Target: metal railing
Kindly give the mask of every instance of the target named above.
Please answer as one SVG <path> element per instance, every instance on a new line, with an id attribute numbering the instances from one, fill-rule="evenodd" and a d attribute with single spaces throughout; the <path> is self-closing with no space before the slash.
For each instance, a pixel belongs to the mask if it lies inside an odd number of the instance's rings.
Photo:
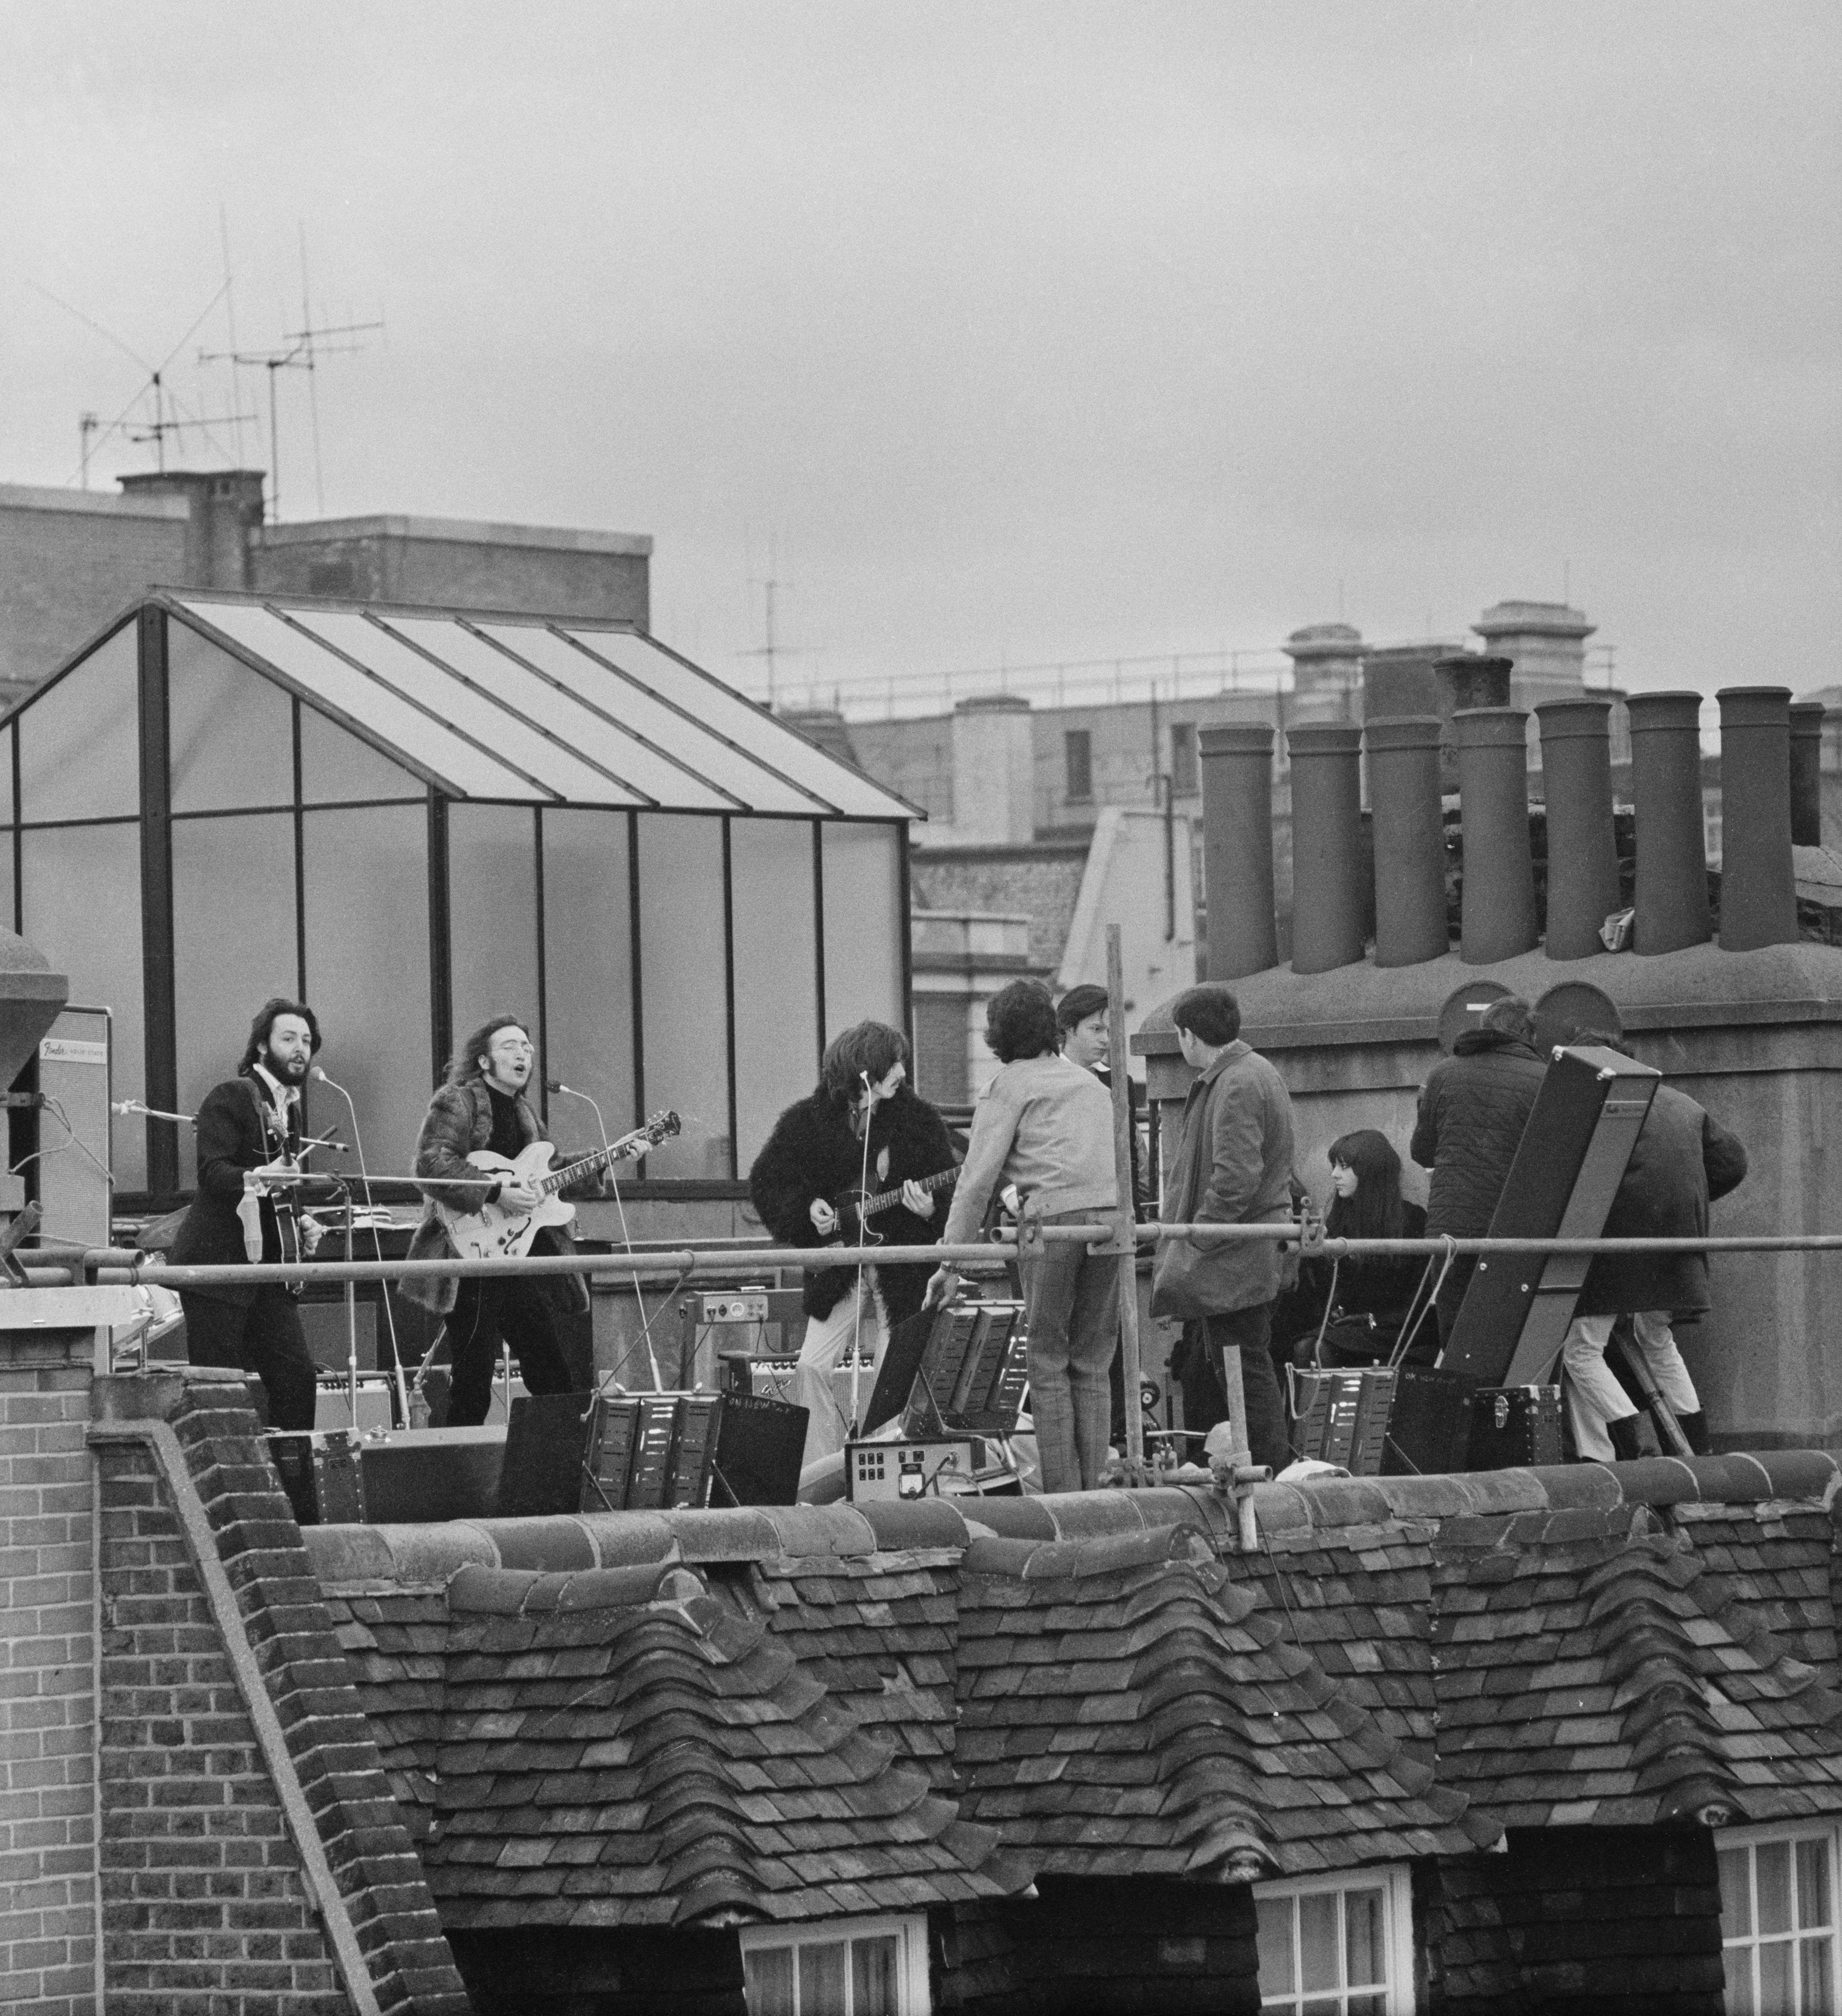
<path id="1" fill-rule="evenodd" d="M 951 1244 L 806 1247 L 739 1244 L 729 1240 L 517 1258 L 342 1261 L 173 1266 L 153 1256 L 122 1248 L 95 1248 L 60 1256 L 57 1264 L 34 1265 L 32 1248 L 18 1253 L 27 1287 L 153 1284 L 177 1289 L 265 1283 L 362 1283 L 500 1276 L 670 1276 L 684 1280 L 732 1279 L 777 1269 L 948 1263 L 957 1269 L 1001 1266 L 1019 1255 L 1017 1242 L 1008 1240 Z M 1387 1240 L 1332 1237 L 1295 1221 L 1244 1225 L 1140 1223 L 1132 1228 L 1140 1248 L 1181 1238 L 1201 1246 L 1276 1241 L 1330 1258 L 1375 1256 L 1454 1257 L 1498 1254 L 1602 1255 L 1842 1251 L 1842 1233 L 1706 1235 L 1695 1237 L 1524 1238 L 1442 1236 Z M 1115 1220 L 1033 1228 L 1024 1241 L 1073 1242 L 1111 1251 L 1119 1229 Z"/>

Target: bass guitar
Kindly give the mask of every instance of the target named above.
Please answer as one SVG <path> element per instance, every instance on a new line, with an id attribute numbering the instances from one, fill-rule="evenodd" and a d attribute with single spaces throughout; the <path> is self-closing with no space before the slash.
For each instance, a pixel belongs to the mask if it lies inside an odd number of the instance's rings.
<path id="1" fill-rule="evenodd" d="M 509 1160 L 485 1150 L 474 1150 L 466 1158 L 470 1166 L 502 1184 L 520 1183 L 538 1196 L 536 1205 L 516 1210 L 496 1200 L 469 1212 L 437 1201 L 434 1207 L 459 1258 L 483 1259 L 524 1256 L 540 1227 L 566 1224 L 575 1216 L 575 1208 L 558 1193 L 621 1160 L 636 1158 L 681 1131 L 681 1118 L 675 1111 L 662 1111 L 644 1125 L 608 1146 L 558 1168 L 551 1168 L 556 1144 L 540 1139 L 529 1143 L 516 1158 Z"/>
<path id="2" fill-rule="evenodd" d="M 840 1242 L 854 1226 L 861 1231 L 860 1244 L 881 1244 L 881 1235 L 870 1227 L 869 1219 L 902 1203 L 903 1185 L 880 1193 L 869 1193 L 854 1187 L 831 1201 L 839 1219 Z M 954 1184 L 960 1172 L 958 1165 L 916 1180 L 919 1188 L 930 1194 Z"/>

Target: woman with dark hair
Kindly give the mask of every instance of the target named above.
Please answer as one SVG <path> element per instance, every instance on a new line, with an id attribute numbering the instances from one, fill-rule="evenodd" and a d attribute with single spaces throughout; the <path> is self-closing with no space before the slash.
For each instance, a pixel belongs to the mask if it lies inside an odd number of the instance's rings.
<path id="1" fill-rule="evenodd" d="M 1391 1358 L 1426 1270 L 1423 1258 L 1411 1255 L 1348 1255 L 1333 1264 L 1318 1256 L 1301 1262 L 1301 1307 L 1309 1295 L 1314 1327 L 1296 1340 L 1293 1362 L 1335 1366 L 1374 1364 Z M 1401 1193 L 1401 1161 L 1392 1143 L 1379 1130 L 1362 1128 L 1338 1138 L 1328 1150 L 1333 1195 L 1324 1222 L 1328 1237 L 1366 1240 L 1419 1238 L 1425 1233 L 1426 1211 Z M 1437 1329 L 1424 1304 L 1405 1362 L 1430 1364 L 1438 1353 Z"/>
<path id="2" fill-rule="evenodd" d="M 980 1096 L 944 1239 L 951 1245 L 975 1238 L 995 1189 L 1014 1184 L 1024 1222 L 1093 1222 L 1118 1208 L 1110 1099 L 1093 1075 L 1062 1055 L 1055 1002 L 1040 981 L 1019 981 L 1002 989 L 987 1008 L 987 1043 L 1003 1066 Z M 1047 1242 L 1021 1258 L 1031 1408 L 1045 1492 L 1095 1489 L 1104 1482 L 1110 1412 L 1107 1373 L 1117 1329 L 1119 1263 L 1116 1257 L 1090 1255 L 1081 1242 Z M 950 1266 L 942 1265 L 927 1287 L 930 1301 L 946 1299 L 957 1280 Z"/>
<path id="3" fill-rule="evenodd" d="M 939 1114 L 907 1084 L 908 1042 L 901 1031 L 865 1021 L 845 1030 L 826 1047 L 815 1091 L 782 1111 L 749 1172 L 750 1198 L 764 1226 L 781 1244 L 818 1248 L 832 1243 L 856 1244 L 864 1229 L 847 1204 L 848 1195 L 865 1183 L 873 1193 L 899 1189 L 901 1200 L 877 1215 L 872 1236 L 893 1246 L 927 1245 L 937 1240 L 940 1216 L 933 1192 L 922 1185 L 955 1166 L 952 1142 Z M 880 1361 L 888 1327 L 919 1311 L 928 1274 L 924 1265 L 875 1268 L 813 1265 L 804 1269 L 804 1307 L 809 1319 L 790 1395 L 811 1413 L 804 1460 L 808 1467 L 840 1450 L 847 1425 L 832 1388 L 832 1373 L 851 1340 Z"/>

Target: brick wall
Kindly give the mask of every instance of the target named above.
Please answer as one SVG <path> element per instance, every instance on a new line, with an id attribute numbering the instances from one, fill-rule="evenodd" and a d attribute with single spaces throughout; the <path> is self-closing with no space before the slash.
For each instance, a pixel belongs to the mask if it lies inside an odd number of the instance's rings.
<path id="1" fill-rule="evenodd" d="M 137 1444 L 100 1452 L 103 1836 L 100 1858 L 110 2009 L 127 2016 L 214 2010 L 221 1998 L 289 1996 L 304 2016 L 332 2016 L 347 2007 L 249 1716 L 151 1449 Z"/>
<path id="2" fill-rule="evenodd" d="M 48 675 L 150 584 L 186 581 L 186 516 L 156 515 L 146 505 L 100 497 L 90 500 L 97 509 L 48 509 L 42 491 L 13 491 L 11 499 L 0 494 L 0 690 L 9 700 Z M 168 507 L 164 499 L 154 501 L 161 513 Z"/>
<path id="3" fill-rule="evenodd" d="M 1452 2016 L 1537 2016 L 1537 2012 L 1603 2012 L 1603 2016 L 1718 2016 L 1724 2005 L 1718 1881 L 1713 1837 L 1707 1829 L 1565 1828 L 1510 1832 L 1507 1853 L 1416 1865 L 1416 1917 L 1424 1912 L 1430 2007 Z"/>
<path id="4" fill-rule="evenodd" d="M 265 2010 L 315 2016 L 349 2007 L 333 1969 L 329 1933 L 313 1913 L 282 1791 L 298 1790 L 304 1839 L 318 1841 L 383 2011 L 459 2016 L 469 2006 L 287 1503 L 268 1463 L 240 1377 L 194 1371 L 98 1382 L 103 1701 L 104 1931 L 110 2015 Z M 232 1641 L 211 1603 L 182 1525 L 182 1492 L 204 1526 L 237 1607 Z M 262 1752 L 236 1664 L 278 1719 L 286 1759 L 279 1782 Z M 185 1469 L 175 1483 L 135 1424 L 169 1422 Z"/>
<path id="5" fill-rule="evenodd" d="M 88 1414 L 90 1331 L 37 1329 L 0 1333 L 0 1568 L 8 1625 L 0 1659 L 0 2009 L 31 2008 L 70 2016 L 93 2007 L 95 1945 L 92 1523 L 89 1461 L 84 1440 Z"/>

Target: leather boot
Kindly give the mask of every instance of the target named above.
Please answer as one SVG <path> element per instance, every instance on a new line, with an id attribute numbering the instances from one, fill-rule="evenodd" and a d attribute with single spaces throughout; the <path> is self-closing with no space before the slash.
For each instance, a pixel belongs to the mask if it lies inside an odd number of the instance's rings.
<path id="1" fill-rule="evenodd" d="M 1698 1410 L 1692 1413 L 1678 1413 L 1676 1417 L 1677 1423 L 1693 1453 L 1698 1455 L 1711 1455 L 1711 1438 L 1707 1427 L 1704 1410 Z"/>
<path id="2" fill-rule="evenodd" d="M 1606 1424 L 1606 1431 L 1612 1444 L 1614 1461 L 1634 1461 L 1641 1459 L 1642 1450 L 1639 1427 L 1639 1417 L 1632 1415 L 1609 1421 Z"/>

